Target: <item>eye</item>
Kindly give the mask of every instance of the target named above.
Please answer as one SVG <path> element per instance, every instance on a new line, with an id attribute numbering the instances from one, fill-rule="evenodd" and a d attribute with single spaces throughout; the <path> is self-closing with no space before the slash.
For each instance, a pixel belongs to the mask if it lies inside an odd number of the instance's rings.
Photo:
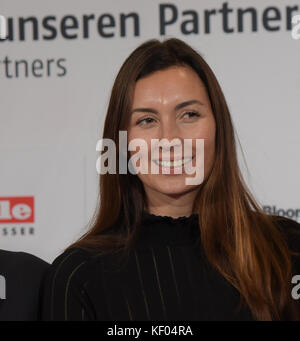
<path id="1" fill-rule="evenodd" d="M 136 125 L 148 125 L 146 124 L 151 123 L 155 120 L 154 119 L 150 117 L 147 117 L 143 119 L 136 122 Z M 143 124 L 141 123 L 144 122 Z"/>
<path id="2" fill-rule="evenodd" d="M 192 111 L 190 111 L 185 113 L 184 112 L 183 117 L 188 114 L 189 116 L 190 114 L 189 118 L 195 117 L 199 117 L 201 115 L 199 113 Z"/>

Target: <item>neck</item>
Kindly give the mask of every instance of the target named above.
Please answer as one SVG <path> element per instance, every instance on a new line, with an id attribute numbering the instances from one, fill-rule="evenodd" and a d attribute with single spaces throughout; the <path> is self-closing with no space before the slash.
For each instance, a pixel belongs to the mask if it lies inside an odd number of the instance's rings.
<path id="1" fill-rule="evenodd" d="M 196 191 L 191 191 L 187 193 L 179 195 L 167 195 L 163 193 L 155 193 L 155 195 L 150 195 L 154 193 L 148 191 L 147 195 L 148 201 L 148 208 L 147 210 L 149 213 L 161 216 L 169 216 L 175 218 L 185 216 L 189 216 L 193 213 L 193 203 L 196 195 Z"/>

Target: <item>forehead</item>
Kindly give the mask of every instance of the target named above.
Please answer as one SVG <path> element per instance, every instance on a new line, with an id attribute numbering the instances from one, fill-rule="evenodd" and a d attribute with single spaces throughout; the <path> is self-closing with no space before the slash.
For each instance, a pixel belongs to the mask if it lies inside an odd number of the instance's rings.
<path id="1" fill-rule="evenodd" d="M 170 101 L 185 97 L 198 97 L 202 99 L 206 96 L 206 90 L 204 84 L 196 72 L 190 67 L 176 66 L 163 70 L 159 70 L 137 81 L 136 85 L 135 85 L 133 102 L 135 103 L 141 101 L 161 101 L 166 100 Z"/>

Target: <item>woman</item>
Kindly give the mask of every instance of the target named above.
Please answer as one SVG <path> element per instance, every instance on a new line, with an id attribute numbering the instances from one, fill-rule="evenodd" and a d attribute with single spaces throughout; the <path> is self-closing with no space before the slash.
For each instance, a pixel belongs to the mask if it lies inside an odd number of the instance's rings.
<path id="1" fill-rule="evenodd" d="M 182 174 L 161 174 L 162 167 L 172 169 L 173 163 L 160 163 L 159 174 L 131 174 L 100 174 L 100 203 L 91 228 L 82 238 L 70 246 L 53 263 L 48 274 L 44 292 L 43 319 L 50 320 L 291 320 L 299 320 L 299 302 L 291 297 L 292 276 L 300 272 L 298 253 L 300 247 L 299 224 L 288 219 L 265 214 L 251 195 L 242 178 L 238 165 L 233 126 L 228 108 L 220 86 L 211 69 L 195 50 L 179 39 L 170 39 L 163 42 L 154 39 L 144 43 L 131 53 L 120 69 L 113 87 L 104 127 L 103 138 L 112 139 L 118 148 L 119 131 L 128 131 L 128 142 L 142 137 L 151 151 L 150 142 L 155 139 L 204 140 L 204 176 L 201 183 L 189 186 L 185 181 L 189 175 L 183 170 Z M 198 150 L 193 146 L 191 163 L 195 167 Z M 165 159 L 161 153 L 157 162 Z M 177 160 L 174 152 L 170 160 Z M 117 161 L 120 152 L 117 147 Z M 131 151 L 127 156 L 136 155 Z"/>

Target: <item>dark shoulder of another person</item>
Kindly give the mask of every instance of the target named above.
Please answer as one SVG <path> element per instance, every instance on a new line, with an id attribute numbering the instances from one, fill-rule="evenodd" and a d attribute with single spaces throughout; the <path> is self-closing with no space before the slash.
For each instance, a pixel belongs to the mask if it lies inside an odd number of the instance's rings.
<path id="1" fill-rule="evenodd" d="M 9 274 L 13 271 L 18 270 L 18 274 L 23 274 L 24 272 L 33 276 L 31 277 L 39 276 L 39 272 L 44 272 L 45 270 L 50 264 L 38 257 L 34 255 L 30 254 L 26 252 L 20 252 L 4 250 L 0 250 L 0 271 Z"/>
<path id="2" fill-rule="evenodd" d="M 40 292 L 43 278 L 50 264 L 39 258 L 31 254 L 24 252 L 17 252 L 5 250 L 0 250 L 0 275 L 2 276 L 3 282 L 2 294 L 4 295 L 0 301 L 0 320 L 36 320 L 38 315 Z"/>

